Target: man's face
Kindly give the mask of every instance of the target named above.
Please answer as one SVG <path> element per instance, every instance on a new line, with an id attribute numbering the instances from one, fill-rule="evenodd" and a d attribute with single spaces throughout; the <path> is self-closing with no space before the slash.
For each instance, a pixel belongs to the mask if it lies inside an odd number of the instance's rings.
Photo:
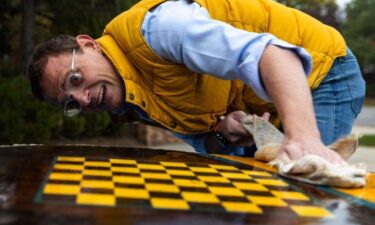
<path id="1" fill-rule="evenodd" d="M 83 111 L 98 111 L 102 110 L 107 111 L 113 110 L 121 106 L 124 99 L 124 88 L 123 81 L 116 73 L 113 66 L 110 62 L 101 52 L 98 44 L 92 39 L 85 35 L 81 41 L 78 35 L 77 41 L 80 45 L 80 50 L 74 53 L 66 53 L 49 57 L 48 61 L 41 80 L 41 85 L 44 95 L 48 102 L 64 106 L 68 99 L 72 99 L 81 105 Z M 74 87 L 76 81 L 83 83 L 77 88 Z"/>

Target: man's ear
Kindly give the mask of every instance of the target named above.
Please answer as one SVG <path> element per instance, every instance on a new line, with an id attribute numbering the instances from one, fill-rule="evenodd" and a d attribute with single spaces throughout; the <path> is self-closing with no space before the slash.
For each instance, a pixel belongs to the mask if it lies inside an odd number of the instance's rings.
<path id="1" fill-rule="evenodd" d="M 76 36 L 76 41 L 81 48 L 90 48 L 96 51 L 101 52 L 101 50 L 98 42 L 94 39 L 88 35 L 84 34 L 79 34 L 81 35 Z"/>

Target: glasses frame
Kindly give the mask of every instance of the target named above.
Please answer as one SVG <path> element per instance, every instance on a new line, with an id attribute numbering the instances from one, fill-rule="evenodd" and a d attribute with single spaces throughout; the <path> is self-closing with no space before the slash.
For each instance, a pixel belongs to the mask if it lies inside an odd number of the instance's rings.
<path id="1" fill-rule="evenodd" d="M 77 101 L 76 101 L 70 94 L 64 104 L 64 116 L 67 117 L 72 117 L 76 116 L 82 112 L 82 108 L 81 104 Z M 75 47 L 72 52 L 72 59 L 69 73 L 67 77 L 67 79 L 69 78 L 71 74 L 78 73 L 74 71 L 75 63 L 75 59 L 76 51 Z M 83 86 L 81 87 L 74 91 L 76 91 L 81 90 L 83 87 L 85 85 L 81 85 Z M 75 106 L 79 106 L 80 107 L 75 107 Z M 81 73 L 80 76 L 82 76 Z M 69 108 L 72 107 L 71 109 Z"/>

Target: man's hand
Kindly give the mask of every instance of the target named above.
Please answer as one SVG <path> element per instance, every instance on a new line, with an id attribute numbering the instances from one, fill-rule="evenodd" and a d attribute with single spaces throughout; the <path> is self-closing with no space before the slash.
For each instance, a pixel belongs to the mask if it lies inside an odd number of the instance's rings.
<path id="1" fill-rule="evenodd" d="M 299 137 L 298 139 L 292 139 L 285 136 L 284 141 L 282 145 L 279 150 L 277 158 L 281 159 L 285 163 L 289 162 L 293 160 L 297 160 L 301 158 L 306 155 L 311 154 L 317 155 L 321 157 L 334 164 L 340 164 L 345 162 L 342 157 L 335 152 L 324 145 L 318 137 L 318 139 L 314 139 L 310 137 L 304 138 Z"/>
<path id="2" fill-rule="evenodd" d="M 229 146 L 238 147 L 244 147 L 253 145 L 254 143 L 252 135 L 245 129 L 241 123 L 242 119 L 248 115 L 245 112 L 241 111 L 236 111 L 227 115 L 221 122 L 219 127 L 216 131 L 220 133 L 226 138 L 229 143 L 228 144 Z M 269 113 L 265 113 L 261 116 L 267 120 L 269 119 L 270 115 Z"/>

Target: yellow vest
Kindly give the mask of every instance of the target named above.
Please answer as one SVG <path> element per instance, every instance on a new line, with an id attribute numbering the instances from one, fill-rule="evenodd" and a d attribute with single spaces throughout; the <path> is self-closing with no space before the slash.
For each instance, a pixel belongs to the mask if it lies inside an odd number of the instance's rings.
<path id="1" fill-rule="evenodd" d="M 140 107 L 155 121 L 166 128 L 181 133 L 190 134 L 206 132 L 213 129 L 220 116 L 236 110 L 241 110 L 259 115 L 267 111 L 273 113 L 273 123 L 278 125 L 275 108 L 270 104 L 263 101 L 255 95 L 253 91 L 241 81 L 234 81 L 222 80 L 206 74 L 199 74 L 188 70 L 185 66 L 171 63 L 161 58 L 149 48 L 141 33 L 141 27 L 144 17 L 149 10 L 166 0 L 142 0 L 131 8 L 113 19 L 106 27 L 102 36 L 98 40 L 103 52 L 113 64 L 119 74 L 124 80 L 126 96 L 125 101 Z M 199 4 L 207 9 L 213 19 L 224 21 L 238 28 L 254 32 L 270 32 L 279 38 L 295 45 L 304 47 L 313 57 L 313 70 L 309 80 L 310 87 L 314 89 L 318 86 L 330 69 L 335 58 L 346 54 L 346 45 L 341 35 L 334 29 L 297 10 L 285 6 L 271 0 L 196 0 Z"/>

